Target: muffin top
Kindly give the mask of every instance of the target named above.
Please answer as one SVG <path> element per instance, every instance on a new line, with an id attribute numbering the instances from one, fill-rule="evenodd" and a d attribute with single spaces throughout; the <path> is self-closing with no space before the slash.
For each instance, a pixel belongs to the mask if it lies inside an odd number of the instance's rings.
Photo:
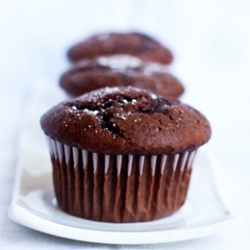
<path id="1" fill-rule="evenodd" d="M 181 103 L 177 99 L 159 97 L 147 91 L 133 87 L 118 87 L 108 88 L 108 87 L 85 94 L 75 99 L 63 102 L 45 113 L 41 119 L 41 125 L 46 135 L 55 140 L 67 145 L 87 150 L 93 152 L 97 152 L 107 154 L 131 154 L 135 155 L 160 154 L 168 154 L 192 150 L 203 144 L 209 140 L 211 133 L 210 125 L 206 118 L 196 110 L 189 106 Z"/>
<path id="2" fill-rule="evenodd" d="M 81 60 L 74 64 L 70 70 L 63 74 L 60 80 L 60 85 L 66 92 L 72 96 L 78 96 L 87 92 L 104 87 L 123 86 L 133 86 L 148 90 L 156 94 L 161 94 L 162 96 L 166 96 L 170 95 L 178 98 L 184 91 L 184 87 L 177 78 L 168 73 L 168 67 L 165 65 L 150 62 L 146 62 L 134 56 L 119 54 L 121 55 L 102 56 L 91 59 Z"/>
<path id="3" fill-rule="evenodd" d="M 131 55 L 135 55 L 147 61 L 158 62 L 164 64 L 168 64 L 172 62 L 173 57 L 171 53 L 168 49 L 158 42 L 152 38 L 144 34 L 139 33 L 135 32 L 129 33 L 108 33 L 95 35 L 84 41 L 72 47 L 68 52 L 68 56 L 70 60 L 74 62 L 80 59 L 92 58 L 103 55 L 126 54 Z"/>

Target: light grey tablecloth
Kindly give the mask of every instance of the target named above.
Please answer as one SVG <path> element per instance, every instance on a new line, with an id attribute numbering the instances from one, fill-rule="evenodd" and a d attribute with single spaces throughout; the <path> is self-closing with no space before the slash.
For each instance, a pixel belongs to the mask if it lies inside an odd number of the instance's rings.
<path id="1" fill-rule="evenodd" d="M 250 2 L 242 0 L 232 3 L 228 1 L 186 1 L 182 0 L 172 1 L 117 1 L 113 0 L 99 1 L 11 1 L 0 1 L 0 92 L 1 96 L 0 115 L 0 249 L 71 249 L 114 249 L 250 249 L 250 173 L 248 157 L 250 134 L 249 130 L 250 124 L 249 111 L 250 105 L 249 94 L 250 76 L 249 72 L 250 58 Z M 82 37 L 86 37 L 93 32 L 107 30 L 126 30 L 128 29 L 146 31 L 167 44 L 173 50 L 176 59 L 170 69 L 184 82 L 187 90 L 183 100 L 195 106 L 205 114 L 211 122 L 213 130 L 213 139 L 209 142 L 220 167 L 217 170 L 217 177 L 224 197 L 232 210 L 244 214 L 245 218 L 245 223 L 235 228 L 220 234 L 197 240 L 149 246 L 118 246 L 98 245 L 68 240 L 46 235 L 21 226 L 11 221 L 7 215 L 7 209 L 10 204 L 14 180 L 17 155 L 17 144 L 19 130 L 32 80 L 38 76 L 46 77 L 57 84 L 58 78 L 68 65 L 65 59 L 65 52 L 67 47 Z"/>

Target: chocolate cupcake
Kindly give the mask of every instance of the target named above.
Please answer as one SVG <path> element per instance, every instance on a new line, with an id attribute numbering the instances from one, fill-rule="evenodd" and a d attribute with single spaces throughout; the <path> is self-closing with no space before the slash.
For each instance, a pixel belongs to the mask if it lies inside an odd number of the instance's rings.
<path id="1" fill-rule="evenodd" d="M 171 64 L 173 57 L 171 53 L 168 49 L 158 42 L 152 38 L 144 34 L 133 32 L 131 33 L 110 33 L 95 35 L 84 41 L 72 47 L 68 52 L 68 58 L 73 62 L 79 61 L 77 60 L 82 59 L 92 58 L 104 55 L 109 55 L 122 54 L 135 55 L 142 59 L 146 61 L 150 61 L 165 64 Z"/>
<path id="2" fill-rule="evenodd" d="M 105 87 L 122 86 L 133 86 L 148 90 L 156 94 L 159 94 L 163 96 L 169 96 L 179 97 L 184 92 L 184 88 L 180 81 L 169 73 L 168 67 L 161 64 L 148 62 L 147 63 L 136 57 L 128 55 L 115 55 L 111 56 L 103 56 L 92 59 L 78 61 L 70 70 L 63 74 L 60 80 L 60 86 L 71 96 L 78 96 L 87 92 Z"/>
<path id="3" fill-rule="evenodd" d="M 62 103 L 48 111 L 41 119 L 41 126 L 48 140 L 53 168 L 53 175 L 56 198 L 60 207 L 65 211 L 76 216 L 92 220 L 108 222 L 128 222 L 151 221 L 171 214 L 178 210 L 185 202 L 192 170 L 192 164 L 197 148 L 209 140 L 211 132 L 209 123 L 201 113 L 187 105 L 181 103 L 175 99 L 159 97 L 142 89 L 130 87 L 113 87 L 91 92 L 74 99 Z"/>

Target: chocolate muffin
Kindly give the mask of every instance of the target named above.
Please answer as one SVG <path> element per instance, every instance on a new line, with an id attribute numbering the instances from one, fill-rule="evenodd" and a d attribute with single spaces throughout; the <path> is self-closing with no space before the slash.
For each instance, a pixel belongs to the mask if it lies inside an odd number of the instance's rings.
<path id="1" fill-rule="evenodd" d="M 73 62 L 79 61 L 77 60 L 82 59 L 92 58 L 104 55 L 109 55 L 122 54 L 135 55 L 144 60 L 149 61 L 156 62 L 164 64 L 171 64 L 173 57 L 171 53 L 168 49 L 158 42 L 152 38 L 144 34 L 139 33 L 135 32 L 129 33 L 108 33 L 95 35 L 84 41 L 72 47 L 68 52 L 68 58 Z"/>
<path id="2" fill-rule="evenodd" d="M 156 94 L 160 94 L 163 96 L 169 96 L 179 97 L 184 92 L 184 88 L 180 81 L 169 73 L 168 67 L 161 64 L 148 62 L 147 63 L 136 57 L 128 55 L 115 55 L 111 56 L 103 56 L 92 59 L 78 61 L 70 70 L 63 74 L 60 80 L 60 86 L 71 96 L 78 96 L 87 92 L 105 87 L 122 86 L 133 86 L 148 90 Z"/>
<path id="3" fill-rule="evenodd" d="M 192 170 L 192 164 L 197 148 L 209 140 L 211 132 L 209 123 L 201 113 L 175 99 L 159 97 L 145 90 L 132 87 L 113 87 L 91 92 L 74 99 L 62 103 L 45 113 L 41 119 L 41 126 L 47 137 L 52 161 L 55 192 L 59 206 L 65 211 L 76 216 L 92 220 L 108 222 L 128 222 L 151 221 L 171 214 L 178 210 L 185 202 Z"/>

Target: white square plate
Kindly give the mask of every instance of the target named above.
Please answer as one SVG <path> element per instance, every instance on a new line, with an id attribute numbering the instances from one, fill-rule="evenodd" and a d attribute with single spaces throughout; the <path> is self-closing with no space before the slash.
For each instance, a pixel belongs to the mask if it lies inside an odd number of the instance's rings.
<path id="1" fill-rule="evenodd" d="M 71 239 L 98 243 L 121 244 L 145 244 L 171 242 L 192 239 L 206 236 L 217 233 L 243 222 L 243 216 L 232 214 L 220 197 L 213 175 L 213 164 L 207 150 L 203 148 L 198 152 L 194 164 L 194 170 L 192 175 L 190 187 L 186 203 L 179 211 L 171 216 L 151 222 L 117 224 L 98 222 L 83 219 L 72 216 L 60 210 L 56 204 L 52 183 L 51 166 L 49 158 L 49 154 L 42 131 L 39 125 L 39 120 L 42 114 L 49 108 L 65 98 L 56 86 L 46 81 L 37 81 L 31 94 L 31 98 L 29 103 L 26 117 L 19 141 L 20 151 L 18 161 L 16 180 L 12 203 L 9 209 L 9 217 L 14 221 L 27 227 L 46 233 L 53 235 Z"/>

